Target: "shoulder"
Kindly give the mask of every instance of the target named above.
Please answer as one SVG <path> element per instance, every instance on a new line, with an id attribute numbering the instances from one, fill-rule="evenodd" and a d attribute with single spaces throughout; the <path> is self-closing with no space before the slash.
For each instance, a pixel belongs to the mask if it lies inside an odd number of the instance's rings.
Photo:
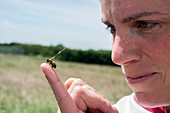
<path id="1" fill-rule="evenodd" d="M 134 99 L 134 95 L 135 95 L 133 92 L 132 94 L 124 97 L 119 100 L 114 106 L 118 109 L 119 113 L 152 113 L 148 111 L 142 107 L 138 104 L 136 102 Z"/>

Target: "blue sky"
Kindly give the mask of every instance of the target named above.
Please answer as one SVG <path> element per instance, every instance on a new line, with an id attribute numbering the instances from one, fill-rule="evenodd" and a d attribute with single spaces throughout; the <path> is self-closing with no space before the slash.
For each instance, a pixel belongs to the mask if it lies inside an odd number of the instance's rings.
<path id="1" fill-rule="evenodd" d="M 100 4 L 99 0 L 0 0 L 0 43 L 6 43 L 15 42 L 26 43 L 46 45 L 55 45 L 62 44 L 66 47 L 74 49 L 93 49 L 97 50 L 101 49 L 106 50 L 111 50 L 111 36 L 108 31 L 105 30 L 105 26 L 101 23 L 101 11 Z"/>

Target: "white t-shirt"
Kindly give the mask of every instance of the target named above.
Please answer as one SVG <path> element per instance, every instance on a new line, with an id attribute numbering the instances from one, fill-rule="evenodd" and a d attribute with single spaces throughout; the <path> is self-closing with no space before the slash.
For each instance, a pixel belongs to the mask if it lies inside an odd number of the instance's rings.
<path id="1" fill-rule="evenodd" d="M 119 100 L 114 106 L 118 109 L 119 113 L 153 113 L 147 110 L 141 106 L 135 101 L 134 96 L 135 95 L 133 92 L 132 94 L 124 97 Z"/>

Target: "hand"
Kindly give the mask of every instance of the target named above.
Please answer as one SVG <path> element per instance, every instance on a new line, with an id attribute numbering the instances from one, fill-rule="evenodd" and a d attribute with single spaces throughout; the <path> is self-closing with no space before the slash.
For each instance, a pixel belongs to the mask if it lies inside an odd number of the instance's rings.
<path id="1" fill-rule="evenodd" d="M 86 84 L 86 83 L 79 79 L 72 78 L 66 81 L 65 86 L 64 86 L 54 70 L 53 70 L 49 64 L 45 63 L 43 63 L 42 65 L 41 63 L 41 68 L 45 75 L 52 89 L 56 99 L 59 105 L 60 109 L 58 112 L 59 113 L 118 113 L 117 109 L 113 107 L 109 101 L 108 101 L 100 94 L 92 88 Z"/>

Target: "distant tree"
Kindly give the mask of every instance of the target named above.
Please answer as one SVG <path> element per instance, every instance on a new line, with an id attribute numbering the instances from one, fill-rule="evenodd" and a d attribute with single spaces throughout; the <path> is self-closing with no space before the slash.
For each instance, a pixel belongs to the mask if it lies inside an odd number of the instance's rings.
<path id="1" fill-rule="evenodd" d="M 91 49 L 89 50 L 79 50 L 66 48 L 66 50 L 62 52 L 63 53 L 59 55 L 55 58 L 57 59 L 65 61 L 69 61 L 85 63 L 96 64 L 113 65 L 118 66 L 112 62 L 111 59 L 111 51 L 107 51 L 103 50 L 96 51 Z M 0 52 L 6 53 L 17 54 L 34 55 L 39 55 L 47 57 L 52 57 L 65 47 L 61 44 L 54 46 L 45 46 L 33 44 L 24 44 L 13 42 L 8 44 L 7 43 L 1 44 L 0 45 Z"/>

